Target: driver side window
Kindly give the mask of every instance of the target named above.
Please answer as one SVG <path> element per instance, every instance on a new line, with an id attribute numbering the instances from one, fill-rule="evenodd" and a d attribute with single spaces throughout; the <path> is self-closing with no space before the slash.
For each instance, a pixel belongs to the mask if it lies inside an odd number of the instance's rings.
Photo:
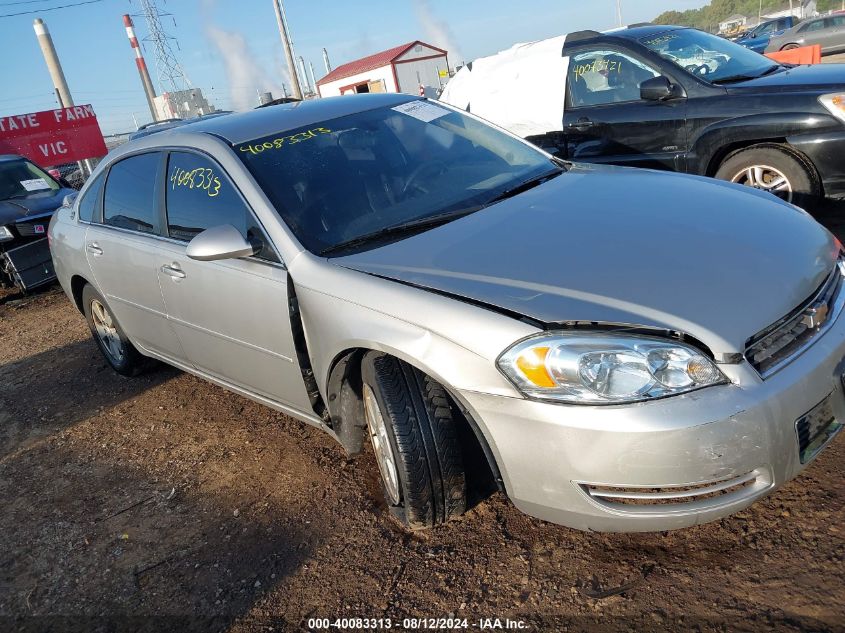
<path id="1" fill-rule="evenodd" d="M 640 86 L 643 81 L 658 76 L 658 72 L 634 57 L 613 50 L 589 50 L 570 57 L 567 79 L 568 87 L 568 106 L 572 108 L 585 107 L 635 101 L 640 100 Z"/>
<path id="2" fill-rule="evenodd" d="M 279 259 L 259 224 L 233 184 L 217 164 L 200 155 L 187 152 L 172 152 L 168 159 L 166 190 L 167 228 L 169 238 L 188 242 L 205 229 L 226 224 L 234 226 L 251 243 L 260 244 L 261 249 L 255 256 L 260 259 L 278 263 Z"/>

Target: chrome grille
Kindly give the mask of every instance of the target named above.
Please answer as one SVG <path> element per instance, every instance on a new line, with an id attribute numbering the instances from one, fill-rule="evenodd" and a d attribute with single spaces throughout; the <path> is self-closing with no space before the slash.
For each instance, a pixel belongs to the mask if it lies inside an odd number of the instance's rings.
<path id="1" fill-rule="evenodd" d="M 812 297 L 788 315 L 751 338 L 746 345 L 745 357 L 761 376 L 765 378 L 790 361 L 807 347 L 822 332 L 833 322 L 841 309 L 842 263 L 840 262 Z"/>

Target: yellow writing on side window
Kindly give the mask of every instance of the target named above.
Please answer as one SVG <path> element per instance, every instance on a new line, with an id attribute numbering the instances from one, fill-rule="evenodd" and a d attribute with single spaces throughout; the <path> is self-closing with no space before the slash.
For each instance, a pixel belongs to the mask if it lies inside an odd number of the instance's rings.
<path id="1" fill-rule="evenodd" d="M 204 191 L 210 197 L 216 197 L 220 193 L 221 181 L 214 173 L 213 169 L 200 167 L 189 171 L 181 168 L 176 168 L 172 170 L 169 180 L 171 184 L 171 188 L 184 187 Z"/>
<path id="2" fill-rule="evenodd" d="M 254 155 L 260 154 L 266 150 L 280 149 L 285 146 L 294 144 L 311 139 L 323 134 L 332 134 L 331 130 L 321 127 L 320 127 L 288 136 L 281 137 L 258 144 L 251 144 L 240 146 L 239 151 L 244 152 L 248 152 Z"/>
<path id="3" fill-rule="evenodd" d="M 575 66 L 573 70 L 575 74 L 576 79 L 590 72 L 602 72 L 611 73 L 615 72 L 620 73 L 622 65 L 621 61 L 603 59 L 597 59 L 590 63 Z"/>

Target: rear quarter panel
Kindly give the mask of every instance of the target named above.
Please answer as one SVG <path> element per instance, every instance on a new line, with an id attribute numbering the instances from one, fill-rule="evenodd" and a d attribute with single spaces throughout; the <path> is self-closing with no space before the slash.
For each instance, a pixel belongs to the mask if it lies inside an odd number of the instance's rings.
<path id="1" fill-rule="evenodd" d="M 71 280 L 74 275 L 79 275 L 93 284 L 94 279 L 85 254 L 85 237 L 87 225 L 77 222 L 75 218 L 76 210 L 76 205 L 70 208 L 62 207 L 53 216 L 48 231 L 51 254 L 57 277 L 62 288 L 69 298 L 74 302 L 71 286 Z"/>

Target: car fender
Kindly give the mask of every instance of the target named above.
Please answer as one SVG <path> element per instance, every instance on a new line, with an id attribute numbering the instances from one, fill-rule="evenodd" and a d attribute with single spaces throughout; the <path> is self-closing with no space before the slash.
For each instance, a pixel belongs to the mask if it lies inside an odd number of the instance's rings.
<path id="1" fill-rule="evenodd" d="M 498 371 L 495 360 L 514 342 L 539 331 L 536 326 L 462 300 L 346 268 L 309 254 L 298 258 L 291 264 L 290 274 L 294 283 L 309 357 L 322 397 L 326 400 L 330 375 L 335 363 L 348 351 L 358 349 L 378 350 L 395 356 L 411 364 L 451 388 L 515 397 L 522 397 L 512 384 Z"/>
<path id="2" fill-rule="evenodd" d="M 695 137 L 691 139 L 688 157 L 688 172 L 699 175 L 711 176 L 716 170 L 723 159 L 732 151 L 751 144 L 766 142 L 782 142 L 789 136 L 828 128 L 832 124 L 829 117 L 796 111 L 794 112 L 775 112 L 755 114 L 719 120 L 701 129 Z"/>

